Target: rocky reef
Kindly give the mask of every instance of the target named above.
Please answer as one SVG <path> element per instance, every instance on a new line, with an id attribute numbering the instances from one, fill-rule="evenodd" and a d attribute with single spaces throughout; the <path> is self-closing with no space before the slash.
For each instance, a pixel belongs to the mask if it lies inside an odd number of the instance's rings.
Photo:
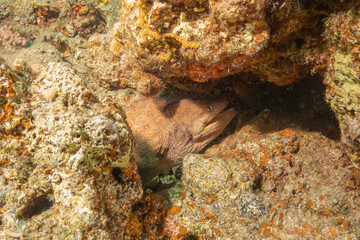
<path id="1" fill-rule="evenodd" d="M 359 169 L 360 157 L 359 153 L 360 147 L 360 110 L 359 106 L 360 100 L 360 66 L 359 47 L 357 43 L 359 40 L 360 12 L 359 8 L 350 10 L 332 14 L 327 21 L 326 37 L 327 37 L 331 51 L 331 53 L 325 79 L 325 83 L 327 86 L 327 91 L 326 95 L 327 99 L 339 120 L 339 124 L 342 134 L 342 141 L 349 146 L 353 162 Z"/>
<path id="2" fill-rule="evenodd" d="M 212 147 L 201 155 L 186 155 L 183 164 L 183 185 L 181 195 L 174 203 L 173 208 L 179 209 L 167 218 L 166 229 L 172 237 L 181 239 L 187 236 L 197 236 L 201 239 L 242 239 L 313 239 L 324 238 L 357 239 L 360 233 L 358 208 L 359 200 L 356 191 L 359 171 L 354 168 L 348 156 L 344 154 L 344 147 L 318 133 L 301 131 L 301 126 L 297 125 L 283 129 L 283 126 L 289 126 L 288 119 L 269 111 L 264 111 L 219 144 Z"/>
<path id="3" fill-rule="evenodd" d="M 89 236 L 94 239 L 110 239 L 122 235 L 127 224 L 132 201 L 137 201 L 143 192 L 131 155 L 132 139 L 118 107 L 101 105 L 94 95 L 84 87 L 83 81 L 67 67 L 57 63 L 51 63 L 32 81 L 31 92 L 27 91 L 26 84 L 2 63 L 2 87 L 7 90 L 3 97 L 2 119 L 5 123 L 2 128 L 1 145 L 2 173 L 1 192 L 3 209 L 2 224 L 5 235 L 9 237 L 23 237 L 37 239 L 47 239 L 51 236 L 59 239 Z M 100 232 L 94 229 L 103 229 Z"/>
<path id="4" fill-rule="evenodd" d="M 360 182 L 360 69 L 359 50 L 360 28 L 360 2 L 350 0 L 259 0 L 255 1 L 239 0 L 168 0 L 56 0 L 0 0 L 0 239 L 271 239 L 360 239 Z M 201 153 L 185 155 L 182 165 L 160 175 L 160 183 L 147 188 L 141 182 L 134 156 L 135 140 L 123 110 L 137 100 L 156 96 L 170 102 L 186 97 L 199 98 L 225 98 L 237 112 L 237 116 L 214 142 Z"/>
<path id="5" fill-rule="evenodd" d="M 141 1 L 123 1 L 122 18 L 116 30 L 115 40 L 119 39 L 129 52 L 136 57 L 142 67 L 150 72 L 155 72 L 163 77 L 180 76 L 188 76 L 194 80 L 201 82 L 213 78 L 220 78 L 244 70 L 249 59 L 264 48 L 269 38 L 269 28 L 265 21 L 265 1 L 228 1 L 222 2 L 210 1 L 154 1 L 150 2 L 139 0 Z"/>
<path id="6" fill-rule="evenodd" d="M 121 45 L 127 55 L 135 57 L 136 61 L 144 70 L 173 82 L 179 82 L 183 77 L 187 77 L 196 82 L 204 82 L 209 80 L 219 79 L 237 73 L 253 73 L 252 77 L 271 82 L 277 85 L 285 85 L 301 78 L 310 71 L 317 72 L 325 67 L 327 54 L 324 50 L 323 28 L 316 28 L 333 9 L 333 4 L 320 1 L 295 1 L 289 0 L 275 1 L 271 0 L 251 1 L 240 0 L 222 1 L 139 1 L 124 1 L 121 13 L 121 21 L 114 27 L 114 45 Z"/>

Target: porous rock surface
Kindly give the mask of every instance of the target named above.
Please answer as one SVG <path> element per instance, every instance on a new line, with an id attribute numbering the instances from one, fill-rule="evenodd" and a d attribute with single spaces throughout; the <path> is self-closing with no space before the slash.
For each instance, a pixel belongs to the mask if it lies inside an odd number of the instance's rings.
<path id="1" fill-rule="evenodd" d="M 336 1 L 264 0 L 253 1 L 237 0 L 215 1 L 165 1 L 161 0 L 149 1 L 140 0 L 132 1 L 123 0 L 120 22 L 114 26 L 114 37 L 113 44 L 115 52 L 128 55 L 127 60 L 131 62 L 135 70 L 139 68 L 144 71 L 165 79 L 169 82 L 191 89 L 196 89 L 196 83 L 218 79 L 238 73 L 242 73 L 247 82 L 253 79 L 259 79 L 282 86 L 300 79 L 305 75 L 311 72 L 323 72 L 328 58 L 328 54 L 323 35 L 323 22 L 326 16 L 340 7 L 346 7 L 348 3 L 340 4 Z M 246 78 L 249 73 L 250 77 Z"/>
<path id="2" fill-rule="evenodd" d="M 59 63 L 50 63 L 31 84 L 31 89 L 21 78 L 12 73 L 3 62 L 1 68 L 2 109 L 1 142 L 2 147 L 0 151 L 1 167 L 1 185 L 0 205 L 3 212 L 1 216 L 2 239 L 11 237 L 31 239 L 64 239 L 68 238 L 107 239 L 130 236 L 130 214 L 132 204 L 142 196 L 141 184 L 137 174 L 135 163 L 131 158 L 132 140 L 120 110 L 114 106 L 103 106 L 89 90 L 84 87 L 84 82 L 69 68 Z"/>
<path id="3" fill-rule="evenodd" d="M 325 80 L 327 87 L 326 99 L 329 102 L 339 121 L 339 125 L 342 135 L 342 140 L 350 149 L 353 163 L 360 169 L 360 78 L 360 51 L 359 47 L 360 27 L 360 11 L 358 7 L 347 11 L 343 11 L 336 14 L 332 14 L 327 21 L 326 35 L 331 51 L 331 55 Z"/>
<path id="4" fill-rule="evenodd" d="M 0 53 L 1 57 L 0 78 L 0 239 L 138 239 L 167 237 L 173 239 L 193 238 L 208 239 L 238 239 L 242 237 L 250 239 L 359 239 L 359 198 L 360 174 L 358 168 L 358 85 L 359 81 L 358 50 L 359 6 L 357 1 L 320 0 L 200 1 L 127 1 L 61 0 L 57 1 L 35 0 L 0 0 Z M 245 96 L 253 99 L 245 103 L 256 112 L 269 102 L 278 104 L 275 92 L 265 84 L 257 89 L 257 80 L 283 85 L 291 84 L 311 72 L 321 74 L 306 78 L 308 86 L 319 84 L 323 75 L 327 86 L 327 99 L 338 118 L 343 140 L 350 150 L 350 155 L 336 139 L 332 140 L 325 133 L 336 126 L 326 126 L 323 121 L 305 121 L 313 131 L 322 131 L 325 135 L 299 128 L 296 119 L 313 114 L 300 111 L 291 116 L 283 115 L 282 120 L 265 111 L 245 127 L 240 128 L 222 143 L 214 146 L 202 155 L 190 155 L 185 158 L 183 184 L 178 184 L 178 195 L 171 197 L 174 203 L 165 216 L 166 201 L 154 197 L 148 189 L 144 195 L 131 154 L 132 140 L 120 109 L 128 105 L 141 95 L 152 96 L 159 94 L 165 86 L 164 80 L 186 90 L 202 90 L 213 87 L 216 82 L 222 82 L 240 97 Z M 308 92 L 298 92 L 288 104 L 290 109 L 294 109 L 293 100 L 298 99 L 303 109 L 319 106 L 306 101 L 306 94 L 322 98 L 316 88 Z M 181 97 L 180 90 L 166 92 Z M 240 112 L 239 119 L 247 118 L 247 112 Z M 268 96 L 268 101 L 262 101 L 262 95 Z"/>
<path id="5" fill-rule="evenodd" d="M 269 28 L 265 21 L 265 1 L 246 1 L 242 0 L 220 1 L 145 1 L 141 0 L 133 1 L 124 0 L 122 6 L 120 23 L 114 29 L 115 36 L 114 40 L 124 45 L 128 55 L 135 56 L 143 69 L 150 72 L 154 72 L 163 77 L 177 76 L 181 77 L 188 76 L 196 81 L 202 82 L 212 78 L 219 78 L 246 69 L 251 57 L 263 49 L 269 38 Z"/>
<path id="6" fill-rule="evenodd" d="M 354 189 L 359 189 L 359 171 L 355 169 L 344 149 L 337 143 L 316 132 L 307 132 L 296 126 L 285 128 L 287 120 L 268 112 L 263 112 L 221 143 L 210 148 L 203 155 L 193 154 L 185 156 L 183 167 L 183 188 L 179 198 L 174 203 L 166 220 L 167 233 L 174 238 L 189 237 L 200 239 L 353 239 L 358 239 L 360 235 L 359 195 Z"/>

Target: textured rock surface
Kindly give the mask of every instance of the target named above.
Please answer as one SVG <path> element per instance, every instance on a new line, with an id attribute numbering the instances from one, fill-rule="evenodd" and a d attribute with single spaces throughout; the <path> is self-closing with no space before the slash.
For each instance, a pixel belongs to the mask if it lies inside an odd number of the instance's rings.
<path id="1" fill-rule="evenodd" d="M 160 76 L 168 81 L 189 89 L 196 89 L 196 84 L 185 84 L 183 77 L 187 77 L 196 82 L 204 82 L 210 79 L 219 79 L 240 72 L 244 74 L 251 73 L 251 77 L 246 79 L 259 79 L 281 85 L 289 84 L 301 78 L 311 72 L 322 72 L 326 66 L 328 55 L 324 44 L 322 23 L 327 15 L 334 11 L 337 5 L 331 1 L 301 1 L 285 0 L 275 1 L 271 0 L 249 1 L 238 0 L 216 1 L 148 1 L 139 0 L 135 1 L 123 1 L 121 13 L 121 20 L 114 28 L 114 36 L 113 45 L 116 52 L 130 56 L 126 59 L 134 65 L 138 65 L 133 71 L 139 67 L 144 71 Z"/>
<path id="2" fill-rule="evenodd" d="M 175 239 L 183 237 L 213 239 L 247 237 L 251 239 L 359 239 L 359 200 L 360 173 L 351 163 L 349 155 L 355 166 L 359 166 L 358 114 L 359 56 L 359 6 L 357 1 L 319 0 L 199 1 L 142 1 L 96 0 L 0 0 L 0 97 L 0 239 L 73 239 L 158 239 L 164 236 Z M 168 99 L 198 96 L 199 92 L 227 97 L 239 111 L 239 123 L 248 120 L 265 108 L 269 108 L 246 126 L 238 129 L 222 143 L 224 135 L 203 155 L 188 155 L 184 171 L 184 183 L 178 182 L 169 199 L 175 204 L 167 210 L 166 189 L 160 189 L 156 196 L 149 190 L 142 191 L 134 162 L 130 156 L 131 139 L 120 109 L 143 96 L 160 95 Z M 327 99 L 338 118 L 343 140 L 350 151 L 350 156 L 338 141 L 337 122 L 327 120 L 332 117 L 323 101 L 322 75 L 326 78 Z M 161 180 L 165 186 L 176 179 L 174 175 L 164 175 Z M 164 81 L 186 90 L 195 90 L 187 93 L 168 85 Z M 302 76 L 317 72 L 316 76 Z M 276 118 L 273 110 L 280 110 Z"/>
<path id="3" fill-rule="evenodd" d="M 219 78 L 248 68 L 250 58 L 265 46 L 269 38 L 269 29 L 265 21 L 265 1 L 245 1 L 241 0 L 221 1 L 153 1 L 149 2 L 141 0 L 137 1 L 123 1 L 120 24 L 115 27 L 115 40 L 120 41 L 124 46 L 130 56 L 136 56 L 137 60 L 144 69 L 150 72 L 155 72 L 163 77 L 180 76 L 188 76 L 194 80 L 202 82 L 212 78 Z"/>
<path id="4" fill-rule="evenodd" d="M 286 120 L 269 112 L 261 114 L 239 130 L 236 134 L 231 135 L 220 144 L 208 149 L 204 155 L 186 155 L 183 166 L 183 190 L 179 198 L 170 209 L 166 224 L 169 235 L 175 238 L 195 236 L 201 239 L 243 239 L 319 239 L 323 238 L 358 239 L 360 234 L 359 195 L 354 189 L 359 189 L 359 171 L 353 167 L 348 157 L 340 145 L 315 132 L 306 132 L 289 128 L 277 130 L 286 124 Z"/>
<path id="5" fill-rule="evenodd" d="M 2 179 L 1 183 L 2 195 L 1 206 L 4 212 L 1 221 L 4 236 L 16 234 L 32 239 L 65 238 L 69 235 L 73 238 L 106 239 L 129 235 L 127 228 L 132 203 L 138 200 L 142 194 L 142 189 L 131 154 L 132 143 L 127 126 L 122 117 L 120 110 L 113 106 L 103 106 L 91 92 L 84 87 L 83 81 L 68 68 L 60 64 L 50 63 L 31 84 L 31 94 L 24 95 L 27 85 L 22 84 L 22 79 L 15 77 L 3 63 L 1 72 L 3 85 L 6 90 L 2 113 L 6 119 L 2 119 L 5 123 L 2 128 L 1 145 L 6 147 L 1 149 Z"/>
<path id="6" fill-rule="evenodd" d="M 327 28 L 326 35 L 332 52 L 325 80 L 327 87 L 327 99 L 335 113 L 338 119 L 342 135 L 342 140 L 351 149 L 353 161 L 359 169 L 360 167 L 360 104 L 360 51 L 359 47 L 360 27 L 360 13 L 359 8 L 353 10 L 345 11 L 334 14 L 330 16 L 327 22 Z"/>
<path id="7" fill-rule="evenodd" d="M 65 239 L 69 238 L 96 239 L 128 239 L 141 238 L 146 235 L 155 237 L 162 228 L 162 218 L 157 217 L 165 212 L 164 204 L 143 192 L 135 163 L 131 157 L 132 139 L 123 118 L 121 107 L 130 103 L 140 95 L 132 90 L 133 86 L 126 82 L 121 86 L 122 73 L 119 67 L 120 59 L 112 55 L 109 51 L 110 34 L 100 34 L 96 32 L 111 28 L 118 13 L 119 1 L 54 1 L 50 3 L 43 1 L 5 1 L 0 4 L 0 23 L 12 27 L 13 31 L 26 38 L 29 44 L 15 48 L 6 43 L 0 45 L 1 64 L 0 71 L 0 168 L 0 239 Z M 91 22 L 94 15 L 90 14 L 91 10 L 85 11 L 87 6 L 94 7 L 106 21 L 106 28 L 98 29 L 88 28 L 80 23 Z M 82 30 L 85 35 L 80 36 Z M 77 24 L 78 28 L 71 27 Z"/>

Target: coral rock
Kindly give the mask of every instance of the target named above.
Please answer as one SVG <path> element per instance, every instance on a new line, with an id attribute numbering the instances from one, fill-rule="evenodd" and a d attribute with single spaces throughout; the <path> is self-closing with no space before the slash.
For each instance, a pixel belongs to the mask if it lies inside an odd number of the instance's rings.
<path id="1" fill-rule="evenodd" d="M 346 11 L 334 14 L 328 19 L 327 25 L 326 36 L 331 52 L 330 60 L 325 80 L 325 84 L 327 85 L 326 98 L 330 104 L 338 119 L 342 137 L 342 141 L 348 146 L 351 153 L 354 164 L 360 169 L 360 80 L 360 50 L 358 46 L 360 19 L 359 15 L 353 17 L 351 11 Z M 357 11 L 359 13 L 359 7 Z"/>
<path id="2" fill-rule="evenodd" d="M 180 77 L 189 76 L 195 81 L 203 82 L 209 79 L 217 79 L 248 68 L 250 58 L 263 49 L 269 38 L 269 29 L 265 21 L 265 0 L 248 2 L 244 0 L 190 2 L 186 1 L 164 1 L 158 0 L 150 2 L 139 0 L 137 1 L 123 1 L 120 24 L 115 26 L 115 38 L 121 39 L 128 54 L 135 56 L 143 69 L 150 72 L 156 72 L 163 77 L 175 76 Z"/>
<path id="3" fill-rule="evenodd" d="M 176 210 L 166 218 L 166 230 L 168 235 L 174 239 L 186 236 L 202 239 L 261 239 L 267 238 L 282 239 L 301 239 L 330 238 L 335 234 L 339 238 L 359 239 L 360 235 L 359 229 L 359 195 L 354 193 L 354 188 L 359 189 L 360 185 L 353 179 L 359 179 L 359 171 L 353 167 L 341 145 L 324 137 L 320 133 L 301 131 L 297 125 L 292 128 L 283 128 L 288 120 L 269 111 L 267 114 L 260 114 L 237 132 L 229 136 L 221 143 L 213 146 L 202 155 L 190 154 L 185 157 L 183 165 L 183 190 L 177 200 L 173 203 Z"/>
<path id="4" fill-rule="evenodd" d="M 1 65 L 1 112 L 0 145 L 7 148 L 0 148 L 0 179 L 0 208 L 1 236 L 23 236 L 30 239 L 61 239 L 67 237 L 93 239 L 125 239 L 132 235 L 131 229 L 124 228 L 135 218 L 131 212 L 132 205 L 139 200 L 143 192 L 134 161 L 131 157 L 132 139 L 120 109 L 114 106 L 103 106 L 85 86 L 83 80 L 69 68 L 59 63 L 51 63 L 32 81 L 31 92 L 27 92 L 28 86 L 22 79 L 11 73 L 5 65 Z"/>

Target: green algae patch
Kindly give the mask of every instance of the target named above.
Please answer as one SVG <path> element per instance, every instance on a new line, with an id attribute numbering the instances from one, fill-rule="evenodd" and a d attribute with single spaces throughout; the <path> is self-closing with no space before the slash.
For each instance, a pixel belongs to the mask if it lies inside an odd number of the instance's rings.
<path id="1" fill-rule="evenodd" d="M 103 163 L 107 163 L 111 165 L 111 167 L 117 167 L 121 168 L 125 167 L 129 165 L 130 155 L 125 153 L 125 156 L 111 156 L 111 154 L 112 150 L 108 148 L 104 147 L 85 147 L 81 155 L 82 155 L 82 157 L 77 166 L 79 169 L 83 169 L 94 170 L 99 171 L 100 170 L 102 166 L 107 165 Z"/>
<path id="2" fill-rule="evenodd" d="M 339 125 L 341 132 L 341 139 L 346 145 L 353 163 L 356 168 L 360 168 L 360 137 L 359 133 L 360 119 L 360 59 L 358 43 L 358 27 L 360 23 L 360 19 L 358 15 L 354 15 L 354 10 L 350 10 L 340 12 L 331 16 L 327 21 L 325 34 L 330 50 L 330 55 L 328 67 L 325 79 L 325 84 L 327 85 L 326 98 L 339 121 Z"/>
<path id="3" fill-rule="evenodd" d="M 353 62 L 351 54 L 343 54 L 338 51 L 337 51 L 334 56 L 335 61 L 334 63 L 335 77 L 335 81 L 340 81 L 338 82 L 343 83 L 347 82 L 350 84 L 359 84 L 360 80 L 358 76 L 357 77 L 357 72 L 351 67 Z"/>
<path id="4" fill-rule="evenodd" d="M 334 92 L 335 94 L 330 98 L 330 102 L 336 112 L 343 113 L 351 111 L 360 112 L 360 107 L 358 97 L 357 95 L 360 93 L 360 80 L 358 76 L 356 71 L 352 67 L 352 57 L 350 53 L 346 55 L 339 52 L 336 52 L 334 56 L 334 62 L 333 66 L 334 70 L 334 77 L 330 80 L 335 88 Z M 337 116 L 341 119 L 346 116 Z"/>
<path id="5" fill-rule="evenodd" d="M 168 197 L 170 202 L 173 204 L 175 201 L 176 200 L 180 198 L 180 194 L 183 190 L 183 186 L 182 181 L 180 181 L 178 180 L 175 184 L 175 186 L 171 187 L 167 192 Z"/>

